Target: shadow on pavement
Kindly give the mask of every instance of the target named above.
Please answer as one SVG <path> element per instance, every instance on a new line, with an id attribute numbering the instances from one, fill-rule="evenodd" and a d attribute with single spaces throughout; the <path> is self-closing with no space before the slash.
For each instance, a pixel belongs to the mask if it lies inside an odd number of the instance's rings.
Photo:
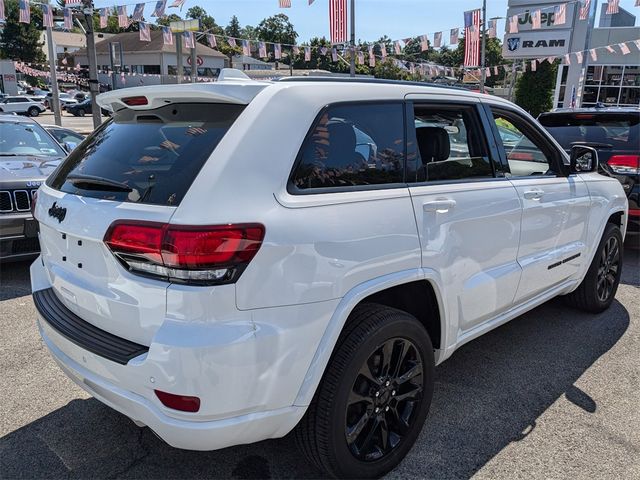
<path id="1" fill-rule="evenodd" d="M 0 263 L 0 301 L 6 300 L 31 294 L 30 275 L 29 269 L 32 261 L 28 261 L 5 263 Z"/>
<path id="2" fill-rule="evenodd" d="M 569 309 L 559 300 L 548 303 L 464 346 L 436 370 L 436 387 L 431 411 L 418 442 L 404 462 L 391 476 L 417 478 L 468 478 L 511 442 L 521 440 L 536 427 L 536 419 L 562 395 L 587 412 L 595 412 L 599 407 L 590 396 L 572 384 L 623 335 L 631 320 L 625 308 L 617 301 L 602 315 L 588 315 Z M 173 449 L 160 440 L 147 428 L 137 428 L 131 421 L 93 399 L 72 401 L 65 406 L 11 433 L 0 439 L 0 470 L 3 478 L 123 477 L 128 478 L 318 478 L 321 474 L 312 468 L 297 451 L 291 437 L 212 452 L 196 452 Z"/>

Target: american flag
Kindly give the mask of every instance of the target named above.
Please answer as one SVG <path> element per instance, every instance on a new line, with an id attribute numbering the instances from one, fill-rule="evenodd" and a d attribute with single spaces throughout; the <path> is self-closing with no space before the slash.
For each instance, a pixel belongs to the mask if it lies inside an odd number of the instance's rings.
<path id="1" fill-rule="evenodd" d="M 5 22 L 6 20 L 6 16 L 4 4 L 4 0 L 0 0 L 0 22 Z"/>
<path id="2" fill-rule="evenodd" d="M 458 43 L 459 32 L 459 28 L 454 28 L 450 30 L 450 42 L 448 42 L 452 45 L 457 45 Z"/>
<path id="3" fill-rule="evenodd" d="M 157 18 L 164 17 L 167 0 L 159 0 L 158 2 L 157 0 L 153 13 L 152 11 L 151 17 L 159 17 Z"/>
<path id="4" fill-rule="evenodd" d="M 519 18 L 517 14 L 516 14 L 509 17 L 508 22 L 508 33 L 518 33 L 519 26 L 518 28 L 519 21 Z"/>
<path id="5" fill-rule="evenodd" d="M 591 59 L 594 61 L 597 61 L 598 58 L 596 49 L 594 48 L 589 51 Z"/>
<path id="6" fill-rule="evenodd" d="M 347 0 L 329 0 L 329 9 L 330 35 L 331 43 L 345 43 L 347 40 Z"/>
<path id="7" fill-rule="evenodd" d="M 429 47 L 429 43 L 427 35 L 422 35 L 420 38 L 421 51 L 427 51 Z"/>
<path id="8" fill-rule="evenodd" d="M 243 40 L 242 43 L 242 49 L 243 55 L 248 56 L 251 54 L 250 49 L 251 51 L 250 41 L 248 40 Z"/>
<path id="9" fill-rule="evenodd" d="M 434 47 L 436 48 L 440 48 L 442 45 L 442 32 L 436 32 L 434 35 Z"/>
<path id="10" fill-rule="evenodd" d="M 591 1 L 592 0 L 584 0 L 582 5 L 580 9 L 579 18 L 581 20 L 587 20 L 589 16 Z"/>
<path id="11" fill-rule="evenodd" d="M 332 48 L 332 60 L 333 62 L 337 62 L 338 60 L 338 55 L 336 47 Z"/>
<path id="12" fill-rule="evenodd" d="M 281 59 L 282 54 L 281 45 L 280 43 L 275 43 L 274 46 L 274 58 L 278 60 Z"/>
<path id="13" fill-rule="evenodd" d="M 133 14 L 132 15 L 132 21 L 136 21 L 138 22 L 142 20 L 144 13 L 145 4 L 143 3 L 139 3 L 135 5 Z"/>
<path id="14" fill-rule="evenodd" d="M 380 43 L 379 45 L 381 52 L 381 56 L 383 60 L 385 59 L 387 55 L 386 44 L 384 43 Z"/>
<path id="15" fill-rule="evenodd" d="M 373 68 L 374 66 L 375 68 L 375 63 L 376 61 L 374 51 L 374 47 L 373 45 L 369 45 L 369 66 Z"/>
<path id="16" fill-rule="evenodd" d="M 43 18 L 43 24 L 45 27 L 52 28 L 53 26 L 53 12 L 52 7 L 48 4 L 43 4 L 42 6 Z"/>
<path id="17" fill-rule="evenodd" d="M 129 21 L 126 8 L 126 5 L 122 5 L 117 7 L 117 11 L 118 23 L 119 27 L 123 28 L 127 28 L 129 25 Z"/>
<path id="18" fill-rule="evenodd" d="M 624 41 L 623 43 L 619 43 L 618 46 L 620 49 L 622 54 L 625 55 L 632 53 Z"/>
<path id="19" fill-rule="evenodd" d="M 619 0 L 609 0 L 607 6 L 606 14 L 610 15 L 613 14 L 618 14 L 619 12 Z"/>
<path id="20" fill-rule="evenodd" d="M 169 26 L 164 26 L 163 28 L 162 26 L 163 38 L 163 44 L 166 45 L 173 45 L 173 35 L 171 30 Z"/>
<path id="21" fill-rule="evenodd" d="M 537 9 L 532 12 L 531 16 L 532 20 L 532 29 L 540 29 L 541 27 L 541 9 Z"/>
<path id="22" fill-rule="evenodd" d="M 396 55 L 400 55 L 402 50 L 402 48 L 400 42 L 401 41 L 395 41 L 394 44 L 394 51 Z"/>
<path id="23" fill-rule="evenodd" d="M 208 34 L 206 35 L 207 41 L 208 43 L 211 48 L 216 48 L 217 46 L 217 42 L 216 38 L 214 34 Z"/>
<path id="24" fill-rule="evenodd" d="M 265 42 L 261 41 L 258 44 L 258 51 L 259 57 L 264 58 L 268 57 L 267 56 L 267 53 L 266 46 Z"/>
<path id="25" fill-rule="evenodd" d="M 30 23 L 30 8 L 28 0 L 19 0 L 19 22 L 24 23 Z"/>
<path id="26" fill-rule="evenodd" d="M 305 45 L 304 50 L 305 61 L 307 61 L 307 62 L 311 60 L 311 48 Z"/>
<path id="27" fill-rule="evenodd" d="M 555 5 L 554 20 L 554 25 L 564 25 L 566 22 L 566 4 Z"/>
<path id="28" fill-rule="evenodd" d="M 279 0 L 279 8 L 291 8 L 291 0 Z"/>
<path id="29" fill-rule="evenodd" d="M 497 20 L 493 19 L 488 21 L 488 37 L 491 38 L 496 38 L 497 36 Z"/>
<path id="30" fill-rule="evenodd" d="M 465 51 L 464 66 L 478 66 L 480 58 L 480 30 L 481 12 L 480 8 L 475 10 L 464 12 L 465 40 Z"/>
<path id="31" fill-rule="evenodd" d="M 234 48 L 237 46 L 235 38 L 231 37 L 228 37 L 227 41 L 229 45 L 230 46 Z"/>
<path id="32" fill-rule="evenodd" d="M 293 55 L 299 55 L 300 51 L 299 47 L 296 45 L 295 44 L 292 48 Z"/>
<path id="33" fill-rule="evenodd" d="M 168 7 L 173 8 L 182 7 L 186 1 L 187 0 L 176 0 Z"/>
<path id="34" fill-rule="evenodd" d="M 99 24 L 100 28 L 106 28 L 108 24 L 108 20 L 109 8 L 101 8 L 99 11 Z"/>
<path id="35" fill-rule="evenodd" d="M 195 48 L 195 46 L 194 33 L 190 31 L 186 31 L 182 33 L 184 44 L 183 42 L 184 48 Z"/>
<path id="36" fill-rule="evenodd" d="M 364 52 L 360 51 L 358 51 L 357 56 L 358 64 L 360 65 L 364 65 Z"/>
<path id="37" fill-rule="evenodd" d="M 139 37 L 140 41 L 151 42 L 150 25 L 148 24 L 143 22 L 139 22 Z"/>
<path id="38" fill-rule="evenodd" d="M 73 28 L 73 16 L 72 9 L 70 8 L 64 8 L 63 13 L 63 25 L 65 29 L 70 30 Z"/>

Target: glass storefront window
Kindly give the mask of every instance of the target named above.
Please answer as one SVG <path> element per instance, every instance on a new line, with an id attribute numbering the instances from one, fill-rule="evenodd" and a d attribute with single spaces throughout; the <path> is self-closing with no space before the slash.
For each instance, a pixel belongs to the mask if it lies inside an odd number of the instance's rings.
<path id="1" fill-rule="evenodd" d="M 601 87 L 598 101 L 605 104 L 609 106 L 613 105 L 617 105 L 620 91 L 620 88 L 612 87 Z"/>
<path id="2" fill-rule="evenodd" d="M 598 87 L 596 86 L 591 87 L 587 86 L 585 86 L 582 101 L 584 105 L 586 103 L 590 103 L 595 104 L 598 100 Z"/>
<path id="3" fill-rule="evenodd" d="M 603 77 L 602 85 L 617 86 L 621 84 L 623 68 L 622 66 L 608 66 L 603 68 Z"/>
<path id="4" fill-rule="evenodd" d="M 640 87 L 632 87 L 630 88 L 622 88 L 620 98 L 619 105 L 627 105 L 636 106 L 640 104 Z"/>

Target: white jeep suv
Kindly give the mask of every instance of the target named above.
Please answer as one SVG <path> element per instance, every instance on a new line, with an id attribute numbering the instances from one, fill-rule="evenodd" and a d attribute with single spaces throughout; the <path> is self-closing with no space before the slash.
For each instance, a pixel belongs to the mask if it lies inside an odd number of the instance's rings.
<path id="1" fill-rule="evenodd" d="M 40 223 L 41 255 L 30 269 L 41 337 L 62 369 L 86 391 L 180 449 L 208 450 L 284 436 L 293 429 L 304 453 L 321 471 L 336 477 L 378 477 L 398 464 L 415 442 L 427 415 L 434 386 L 434 368 L 463 344 L 560 294 L 589 312 L 601 312 L 613 302 L 622 269 L 622 244 L 627 222 L 627 200 L 619 181 L 597 174 L 597 153 L 577 146 L 570 157 L 528 114 L 507 101 L 452 88 L 380 81 L 295 78 L 277 82 L 254 82 L 230 70 L 216 83 L 129 88 L 100 95 L 99 104 L 115 114 L 78 146 L 40 188 L 34 215 Z M 504 131 L 529 141 L 503 142 Z"/>

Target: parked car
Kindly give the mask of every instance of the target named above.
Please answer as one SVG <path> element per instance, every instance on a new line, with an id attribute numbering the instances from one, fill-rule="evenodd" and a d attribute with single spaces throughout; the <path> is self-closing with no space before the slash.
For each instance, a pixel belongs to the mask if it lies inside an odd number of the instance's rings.
<path id="1" fill-rule="evenodd" d="M 39 251 L 39 245 L 37 237 L 37 224 L 30 211 L 36 190 L 44 180 L 57 166 L 66 154 L 57 142 L 36 122 L 27 118 L 11 115 L 0 115 L 0 261 L 21 260 L 35 257 Z"/>
<path id="2" fill-rule="evenodd" d="M 597 149 L 600 162 L 600 173 L 618 179 L 622 185 L 629 201 L 629 223 L 627 232 L 637 238 L 640 233 L 640 108 L 586 108 L 582 109 L 561 110 L 540 114 L 539 121 L 568 152 L 575 145 L 587 145 Z"/>
<path id="3" fill-rule="evenodd" d="M 42 125 L 48 133 L 52 135 L 60 145 L 61 145 L 69 152 L 74 149 L 77 145 L 83 141 L 85 137 L 81 134 L 69 128 L 62 127 L 54 125 Z"/>
<path id="4" fill-rule="evenodd" d="M 78 100 L 71 95 L 67 93 L 61 92 L 59 95 L 59 99 L 61 110 L 65 110 L 69 106 L 77 104 Z M 53 95 L 52 93 L 48 93 L 44 101 L 45 106 L 50 110 L 52 110 L 52 99 Z"/>
<path id="5" fill-rule="evenodd" d="M 114 115 L 75 149 L 40 189 L 35 210 L 43 252 L 31 268 L 32 291 L 44 344 L 71 379 L 101 401 L 151 429 L 174 447 L 205 451 L 283 436 L 293 430 L 306 458 L 331 477 L 375 478 L 394 468 L 412 447 L 427 416 L 434 387 L 434 368 L 464 344 L 558 295 L 585 311 L 600 312 L 611 306 L 620 278 L 628 206 L 619 181 L 596 174 L 598 153 L 590 147 L 574 147 L 569 155 L 528 113 L 504 100 L 457 89 L 389 81 L 302 77 L 273 82 L 253 82 L 237 70 L 223 70 L 218 82 L 119 89 L 97 97 Z M 529 176 L 513 172 L 496 123 L 529 139 L 547 160 L 546 168 Z"/>
<path id="6" fill-rule="evenodd" d="M 35 117 L 47 110 L 42 103 L 25 96 L 8 96 L 0 102 L 0 112 L 13 113 Z"/>
<path id="7" fill-rule="evenodd" d="M 81 117 L 92 113 L 92 103 L 90 98 L 81 102 L 80 102 L 75 105 L 71 105 L 67 107 L 67 112 L 76 116 Z M 101 108 L 101 114 L 104 116 L 109 116 L 110 112 L 105 108 Z"/>

